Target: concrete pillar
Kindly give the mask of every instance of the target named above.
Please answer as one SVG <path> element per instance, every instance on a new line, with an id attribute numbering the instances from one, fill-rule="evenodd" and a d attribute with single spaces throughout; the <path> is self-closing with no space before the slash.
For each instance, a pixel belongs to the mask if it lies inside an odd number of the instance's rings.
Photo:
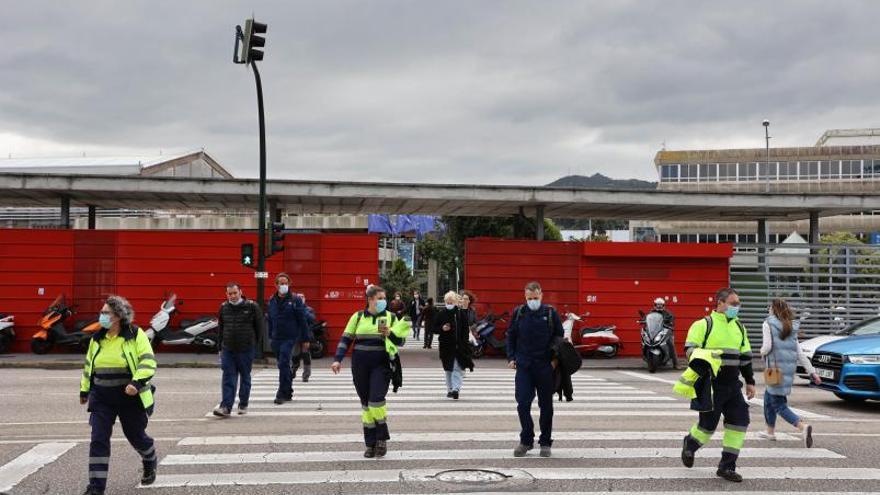
<path id="1" fill-rule="evenodd" d="M 761 271 L 766 271 L 767 266 L 766 253 L 767 251 L 765 247 L 768 242 L 768 228 L 766 219 L 759 219 L 757 226 L 757 243 L 759 244 L 758 251 L 758 263 Z"/>
<path id="2" fill-rule="evenodd" d="M 429 259 L 428 262 L 427 287 L 427 297 L 432 298 L 437 302 L 438 298 L 439 264 L 437 260 Z"/>
<path id="3" fill-rule="evenodd" d="M 536 207 L 536 239 L 539 241 L 543 241 L 545 236 L 544 227 L 544 205 L 540 205 Z"/>
<path id="4" fill-rule="evenodd" d="M 819 212 L 815 211 L 811 211 L 809 214 L 809 238 L 808 240 L 810 244 L 817 244 L 820 242 L 819 219 Z"/>
<path id="5" fill-rule="evenodd" d="M 70 198 L 65 196 L 61 198 L 60 223 L 60 227 L 65 229 L 69 229 L 71 224 L 70 219 Z"/>
<path id="6" fill-rule="evenodd" d="M 96 230 L 96 207 L 92 205 L 88 205 L 88 230 Z"/>

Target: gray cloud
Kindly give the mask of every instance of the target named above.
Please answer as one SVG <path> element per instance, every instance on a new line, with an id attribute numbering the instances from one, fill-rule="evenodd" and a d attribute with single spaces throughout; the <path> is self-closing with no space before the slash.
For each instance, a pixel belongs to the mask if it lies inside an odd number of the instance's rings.
<path id="1" fill-rule="evenodd" d="M 385 1 L 237 2 L 228 1 L 56 3 L 47 0 L 7 4 L 0 25 L 0 88 L 0 132 L 54 142 L 59 150 L 80 147 L 94 152 L 122 148 L 154 153 L 159 150 L 205 148 L 237 175 L 255 176 L 257 153 L 255 100 L 252 77 L 244 67 L 231 64 L 233 26 L 254 12 L 269 25 L 265 62 L 261 65 L 266 93 L 270 175 L 291 178 L 539 184 L 567 173 L 603 173 L 617 177 L 653 178 L 653 155 L 664 141 L 671 148 L 762 146 L 761 118 L 771 118 L 776 145 L 810 145 L 826 128 L 878 126 L 880 65 L 875 53 L 880 37 L 874 20 L 880 17 L 880 5 L 865 0 L 841 5 L 815 1 L 708 3 L 665 1 L 566 2 L 462 1 L 438 2 Z M 0 149 L 22 157 L 35 152 L 29 149 Z"/>

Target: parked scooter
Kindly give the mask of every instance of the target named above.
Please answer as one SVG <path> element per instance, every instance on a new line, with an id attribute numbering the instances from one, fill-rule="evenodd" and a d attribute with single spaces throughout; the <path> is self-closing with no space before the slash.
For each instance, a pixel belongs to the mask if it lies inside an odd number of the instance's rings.
<path id="1" fill-rule="evenodd" d="M 597 356 L 601 357 L 612 358 L 616 356 L 623 345 L 618 335 L 615 334 L 616 325 L 603 325 L 605 326 L 587 327 L 583 327 L 579 329 L 578 334 L 581 339 L 577 342 L 573 342 L 577 350 L 584 356 Z M 584 318 L 590 315 L 586 313 L 578 318 Z"/>
<path id="2" fill-rule="evenodd" d="M 219 351 L 218 318 L 205 316 L 194 320 L 181 320 L 180 329 L 174 331 L 169 325 L 172 316 L 177 310 L 177 305 L 183 305 L 182 301 L 178 301 L 176 295 L 171 293 L 161 305 L 159 311 L 152 317 L 149 328 L 144 332 L 153 343 L 160 343 L 171 346 L 182 345 L 192 345 L 212 351 Z"/>
<path id="3" fill-rule="evenodd" d="M 84 324 L 81 329 L 73 332 L 67 332 L 64 324 L 75 312 L 75 307 L 71 307 L 66 304 L 65 296 L 62 294 L 57 297 L 44 313 L 38 323 L 41 329 L 33 335 L 31 342 L 31 349 L 36 354 L 46 354 L 56 345 L 68 346 L 84 353 L 88 348 L 89 340 L 99 326 L 89 325 Z"/>
<path id="4" fill-rule="evenodd" d="M 15 339 L 14 322 L 14 315 L 7 315 L 0 313 L 0 354 L 8 351 Z"/>
<path id="5" fill-rule="evenodd" d="M 310 343 L 309 351 L 313 359 L 319 359 L 324 357 L 327 346 L 327 322 L 323 320 L 318 320 L 313 323 L 310 328 L 312 336 Z"/>
<path id="6" fill-rule="evenodd" d="M 505 322 L 509 314 L 506 312 L 499 316 L 492 313 L 488 312 L 485 317 L 478 321 L 475 326 L 475 341 L 472 342 L 472 354 L 474 358 L 480 358 L 489 350 L 504 353 L 506 348 L 506 336 L 499 340 L 495 335 L 498 321 Z"/>
<path id="7" fill-rule="evenodd" d="M 666 365 L 672 358 L 670 351 L 670 340 L 674 329 L 670 326 L 665 324 L 663 314 L 656 312 L 651 312 L 646 315 L 643 311 L 639 310 L 641 318 L 638 322 L 642 325 L 641 332 L 641 341 L 643 358 L 646 363 L 650 373 L 655 373 L 659 367 Z"/>

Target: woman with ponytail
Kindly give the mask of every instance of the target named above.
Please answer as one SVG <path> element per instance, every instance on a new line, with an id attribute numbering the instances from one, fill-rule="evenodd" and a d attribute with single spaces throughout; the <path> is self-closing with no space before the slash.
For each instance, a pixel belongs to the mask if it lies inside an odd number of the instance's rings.
<path id="1" fill-rule="evenodd" d="M 781 416 L 786 421 L 796 427 L 802 434 L 805 447 L 810 448 L 813 443 L 812 435 L 813 427 L 805 422 L 787 406 L 787 398 L 790 394 L 797 366 L 800 362 L 815 383 L 820 384 L 821 380 L 816 373 L 809 360 L 803 352 L 798 341 L 799 322 L 795 320 L 794 312 L 785 300 L 777 298 L 772 301 L 767 318 L 763 324 L 763 339 L 761 354 L 768 368 L 778 368 L 780 377 L 778 383 L 766 385 L 764 400 L 764 414 L 767 427 L 765 432 L 759 433 L 759 437 L 770 440 L 776 440 L 775 427 L 777 416 Z"/>

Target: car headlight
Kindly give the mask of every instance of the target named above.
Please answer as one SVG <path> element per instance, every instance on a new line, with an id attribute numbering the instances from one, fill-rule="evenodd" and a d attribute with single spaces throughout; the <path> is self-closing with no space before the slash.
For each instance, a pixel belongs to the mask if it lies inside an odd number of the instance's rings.
<path id="1" fill-rule="evenodd" d="M 880 355 L 848 355 L 848 361 L 853 364 L 880 364 Z"/>

